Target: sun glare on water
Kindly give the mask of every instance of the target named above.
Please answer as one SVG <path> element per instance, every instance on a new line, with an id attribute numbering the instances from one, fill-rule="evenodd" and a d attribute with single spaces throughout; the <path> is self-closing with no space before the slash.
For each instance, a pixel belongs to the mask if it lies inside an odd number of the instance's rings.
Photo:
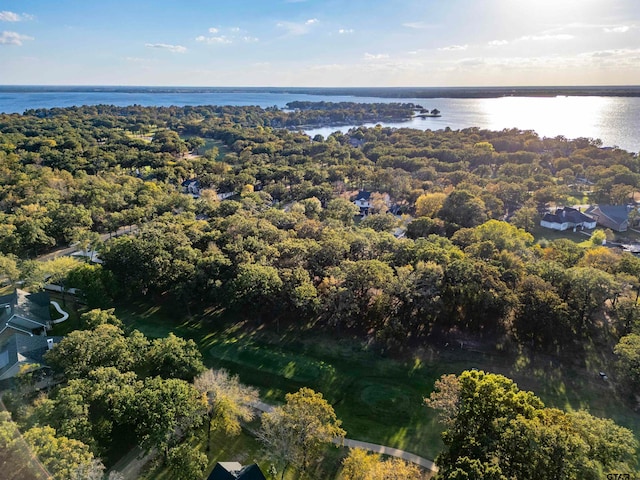
<path id="1" fill-rule="evenodd" d="M 481 102 L 481 107 L 491 122 L 488 128 L 497 130 L 517 124 L 522 129 L 535 129 L 539 135 L 551 137 L 561 133 L 568 138 L 583 137 L 597 137 L 599 133 L 599 125 L 605 122 L 610 110 L 610 99 L 603 97 L 586 97 L 570 97 L 534 98 L 524 97 L 507 97 Z"/>

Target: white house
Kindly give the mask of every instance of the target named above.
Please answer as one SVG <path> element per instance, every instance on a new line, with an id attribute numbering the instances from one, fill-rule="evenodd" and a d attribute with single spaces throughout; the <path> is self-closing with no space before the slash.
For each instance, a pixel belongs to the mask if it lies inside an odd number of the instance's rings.
<path id="1" fill-rule="evenodd" d="M 546 213 L 543 217 L 540 223 L 541 226 L 547 228 L 562 231 L 569 229 L 573 229 L 575 231 L 578 229 L 592 229 L 596 227 L 596 220 L 582 213 L 578 210 L 570 207 L 556 209 L 555 213 Z"/>
<path id="2" fill-rule="evenodd" d="M 364 216 L 368 214 L 372 206 L 371 203 L 371 192 L 364 191 L 360 191 L 353 203 L 360 209 L 360 215 Z"/>

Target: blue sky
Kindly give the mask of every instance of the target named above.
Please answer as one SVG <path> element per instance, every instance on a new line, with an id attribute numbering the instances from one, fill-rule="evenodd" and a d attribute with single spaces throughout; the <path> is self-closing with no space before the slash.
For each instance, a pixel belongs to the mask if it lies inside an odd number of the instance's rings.
<path id="1" fill-rule="evenodd" d="M 207 0 L 0 0 L 0 84 L 260 86 L 453 86 L 526 85 L 640 85 L 640 0 Z"/>

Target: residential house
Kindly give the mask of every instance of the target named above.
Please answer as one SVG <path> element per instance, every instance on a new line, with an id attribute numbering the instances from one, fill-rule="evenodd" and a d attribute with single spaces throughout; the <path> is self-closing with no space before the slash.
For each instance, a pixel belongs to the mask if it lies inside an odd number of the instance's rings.
<path id="1" fill-rule="evenodd" d="M 629 214 L 633 207 L 624 205 L 623 206 L 605 205 L 595 205 L 588 208 L 585 213 L 594 218 L 600 226 L 619 232 L 626 232 L 629 226 Z"/>
<path id="2" fill-rule="evenodd" d="M 366 191 L 362 190 L 364 191 L 359 191 L 354 201 L 354 204 L 359 207 L 360 211 L 360 215 L 364 216 L 368 215 L 370 211 L 372 206 L 371 201 L 371 192 Z"/>
<path id="3" fill-rule="evenodd" d="M 217 193 L 217 199 L 220 201 L 224 200 L 233 196 L 236 195 L 236 192 L 232 191 L 228 192 Z"/>
<path id="4" fill-rule="evenodd" d="M 87 261 L 91 263 L 102 264 L 103 262 L 99 257 L 98 252 L 94 250 L 79 250 L 74 252 L 69 255 L 72 257 Z"/>
<path id="5" fill-rule="evenodd" d="M 13 294 L 0 296 L 0 341 L 5 337 L 13 333 L 19 333 L 29 336 L 39 335 L 46 332 L 51 326 L 51 318 L 49 308 L 50 302 L 48 293 L 30 293 L 16 288 Z"/>
<path id="6" fill-rule="evenodd" d="M 578 210 L 570 207 L 558 208 L 554 213 L 548 212 L 544 214 L 540 223 L 541 226 L 547 228 L 562 231 L 569 229 L 573 229 L 574 232 L 578 229 L 592 229 L 596 227 L 596 219 L 584 214 Z"/>
<path id="7" fill-rule="evenodd" d="M 196 197 L 200 195 L 200 185 L 198 179 L 188 179 L 183 181 L 181 185 L 184 193 L 192 195 Z"/>
<path id="8" fill-rule="evenodd" d="M 217 463 L 207 480 L 266 480 L 266 478 L 256 463 L 248 466 L 243 467 L 239 462 L 220 462 Z"/>
<path id="9" fill-rule="evenodd" d="M 54 344 L 60 341 L 62 337 L 31 336 L 15 333 L 6 339 L 0 346 L 0 381 L 11 378 L 25 371 L 31 371 L 39 369 L 43 367 L 43 357 L 46 352 L 53 348 Z"/>

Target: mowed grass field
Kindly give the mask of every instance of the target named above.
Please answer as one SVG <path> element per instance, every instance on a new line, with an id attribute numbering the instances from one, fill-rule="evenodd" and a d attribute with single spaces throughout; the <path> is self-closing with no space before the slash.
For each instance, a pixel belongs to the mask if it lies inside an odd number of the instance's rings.
<path id="1" fill-rule="evenodd" d="M 618 396 L 611 383 L 601 379 L 598 372 L 610 368 L 610 353 L 596 346 L 585 349 L 585 361 L 576 361 L 572 354 L 563 359 L 545 356 L 530 357 L 456 345 L 438 348 L 422 347 L 401 359 L 384 357 L 373 351 L 359 339 L 324 335 L 291 327 L 279 333 L 247 322 L 233 322 L 216 312 L 189 320 L 178 319 L 157 307 L 118 306 L 116 313 L 129 327 L 138 329 L 150 337 L 164 337 L 170 332 L 196 341 L 202 351 L 206 365 L 215 368 L 224 368 L 239 376 L 242 382 L 258 387 L 263 400 L 275 404 L 283 402 L 285 394 L 306 386 L 322 393 L 333 406 L 350 438 L 396 447 L 433 459 L 443 447 L 440 438 L 441 427 L 437 421 L 436 412 L 423 406 L 423 398 L 431 393 L 435 381 L 443 374 L 460 372 L 474 368 L 505 375 L 513 379 L 521 388 L 535 392 L 547 405 L 567 410 L 586 409 L 595 415 L 610 418 L 633 431 L 640 439 L 640 414 L 632 410 Z"/>

